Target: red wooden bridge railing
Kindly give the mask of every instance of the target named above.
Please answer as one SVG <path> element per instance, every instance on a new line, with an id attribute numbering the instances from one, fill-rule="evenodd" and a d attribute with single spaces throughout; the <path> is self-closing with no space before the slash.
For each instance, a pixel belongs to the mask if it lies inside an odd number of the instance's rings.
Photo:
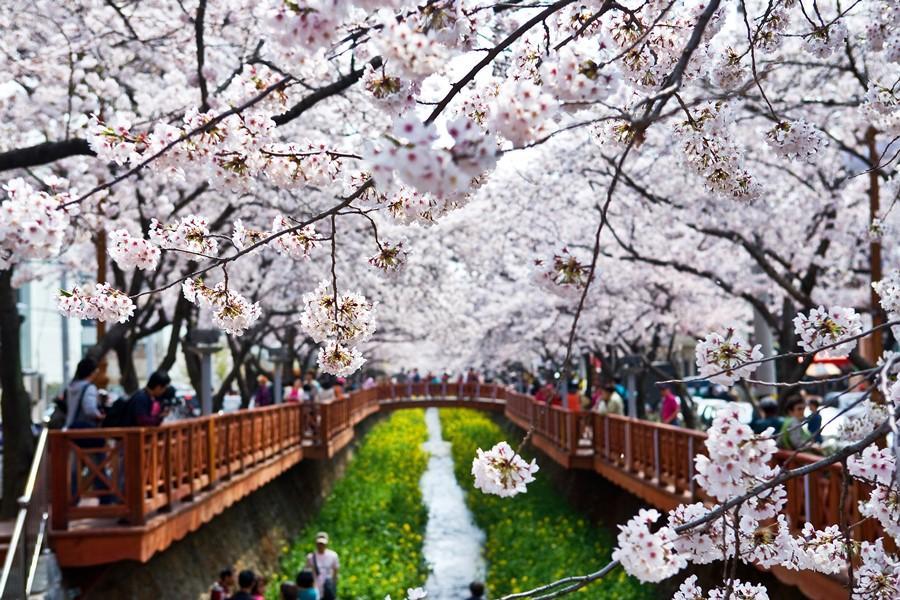
<path id="1" fill-rule="evenodd" d="M 706 433 L 614 415 L 601 415 L 537 403 L 533 398 L 493 384 L 447 382 L 387 384 L 338 396 L 330 402 L 290 404 L 184 420 L 159 427 L 56 431 L 50 433 L 51 517 L 53 531 L 63 531 L 74 525 L 90 527 L 90 520 L 114 519 L 123 524 L 137 525 L 191 502 L 211 490 L 277 462 L 283 471 L 305 457 L 327 458 L 353 437 L 353 427 L 374 412 L 412 406 L 462 406 L 503 412 L 509 420 L 532 432 L 534 444 L 566 468 L 591 469 L 664 510 L 682 502 L 707 501 L 694 481 L 694 458 L 705 451 Z M 788 482 L 786 514 L 795 527 L 807 521 L 818 527 L 839 522 L 843 510 L 851 523 L 862 523 L 853 530 L 858 539 L 873 539 L 881 533 L 876 523 L 860 518 L 857 505 L 865 490 L 853 483 L 841 505 L 841 466 L 837 464 Z M 778 459 L 792 468 L 818 459 L 813 455 L 781 452 Z"/>

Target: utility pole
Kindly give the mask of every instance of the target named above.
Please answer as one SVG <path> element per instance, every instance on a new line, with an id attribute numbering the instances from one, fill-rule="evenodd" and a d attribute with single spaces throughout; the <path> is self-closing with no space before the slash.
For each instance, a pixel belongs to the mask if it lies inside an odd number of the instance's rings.
<path id="1" fill-rule="evenodd" d="M 865 140 L 868 148 L 869 160 L 869 191 L 870 223 L 879 217 L 880 206 L 879 191 L 879 166 L 880 156 L 877 149 L 876 140 L 876 129 L 869 125 L 865 135 Z M 876 237 L 872 237 L 870 243 L 870 263 L 871 283 L 882 280 L 881 240 Z M 870 297 L 873 328 L 885 323 L 883 312 L 880 308 L 878 296 L 870 285 Z M 884 349 L 884 333 L 881 329 L 872 333 L 872 355 L 873 362 L 878 360 L 882 356 Z"/>

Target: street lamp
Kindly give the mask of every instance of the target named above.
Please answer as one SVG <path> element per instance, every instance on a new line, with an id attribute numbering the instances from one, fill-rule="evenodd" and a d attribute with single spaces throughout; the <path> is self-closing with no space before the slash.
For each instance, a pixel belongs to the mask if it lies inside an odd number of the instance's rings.
<path id="1" fill-rule="evenodd" d="M 223 348 L 219 343 L 220 331 L 216 329 L 193 329 L 190 334 L 188 349 L 201 356 L 201 388 L 199 392 L 201 403 L 201 410 L 203 415 L 212 415 L 212 369 L 211 358 L 214 353 Z"/>

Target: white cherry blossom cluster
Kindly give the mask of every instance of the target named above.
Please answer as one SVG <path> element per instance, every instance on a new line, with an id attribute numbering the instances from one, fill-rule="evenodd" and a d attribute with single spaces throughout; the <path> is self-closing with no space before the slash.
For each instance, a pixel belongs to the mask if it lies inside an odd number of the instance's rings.
<path id="1" fill-rule="evenodd" d="M 505 441 L 497 444 L 488 451 L 478 449 L 472 465 L 472 472 L 475 487 L 484 493 L 496 495 L 502 497 L 511 497 L 527 491 L 527 484 L 534 481 L 534 474 L 540 469 L 534 459 L 529 463 L 518 454 Z"/>
<path id="2" fill-rule="evenodd" d="M 328 281 L 322 281 L 315 290 L 303 296 L 303 311 L 300 318 L 300 324 L 303 329 L 315 342 L 324 344 L 319 353 L 319 366 L 325 371 L 338 376 L 345 376 L 353 373 L 364 363 L 364 359 L 355 346 L 366 341 L 374 334 L 376 326 L 375 313 L 375 306 L 362 295 L 352 292 L 346 292 L 335 297 L 333 290 Z"/>
<path id="3" fill-rule="evenodd" d="M 61 207 L 69 198 L 67 194 L 51 194 L 35 189 L 21 178 L 14 178 L 3 186 L 7 196 L 0 206 L 0 271 L 22 260 L 47 259 L 52 258 L 60 253 L 69 223 L 69 214 Z M 54 184 L 60 186 L 64 185 L 63 180 L 55 180 Z"/>
<path id="4" fill-rule="evenodd" d="M 879 302 L 884 311 L 887 313 L 890 320 L 896 320 L 900 315 L 900 270 L 892 270 L 878 282 L 872 283 L 872 286 L 879 298 Z"/>
<path id="5" fill-rule="evenodd" d="M 382 57 L 387 67 L 402 78 L 415 82 L 420 82 L 433 73 L 440 72 L 450 55 L 446 46 L 439 42 L 431 28 L 420 28 L 409 19 L 398 20 L 393 12 L 382 10 L 374 17 L 382 26 L 380 31 L 372 37 L 371 52 Z"/>
<path id="6" fill-rule="evenodd" d="M 408 252 L 404 247 L 404 243 L 400 241 L 396 243 L 382 242 L 377 253 L 368 259 L 369 264 L 390 276 L 395 276 L 401 272 L 407 264 Z"/>
<path id="7" fill-rule="evenodd" d="M 671 600 L 726 600 L 730 598 L 736 600 L 769 600 L 769 596 L 764 586 L 749 583 L 738 580 L 731 581 L 728 586 L 724 585 L 710 590 L 707 594 L 697 584 L 697 575 L 692 575 L 685 580 L 673 596 Z"/>
<path id="8" fill-rule="evenodd" d="M 246 227 L 241 219 L 237 219 L 233 224 L 233 228 L 232 232 L 231 241 L 237 250 L 242 250 L 267 238 L 270 232 Z"/>
<path id="9" fill-rule="evenodd" d="M 771 467 L 770 463 L 778 450 L 770 430 L 759 436 L 755 435 L 749 426 L 740 423 L 738 409 L 728 405 L 718 411 L 714 419 L 705 442 L 709 455 L 700 455 L 695 458 L 696 480 L 711 496 L 722 502 L 747 492 L 761 482 L 773 479 L 779 472 L 778 468 Z M 772 517 L 781 507 L 786 496 L 781 495 L 774 497 L 757 498 L 751 501 L 751 509 L 760 513 L 753 515 L 760 519 Z"/>
<path id="10" fill-rule="evenodd" d="M 803 45 L 805 50 L 817 58 L 824 59 L 829 57 L 834 51 L 842 46 L 848 35 L 848 31 L 846 26 L 842 20 L 835 20 L 834 22 L 817 28 L 803 37 Z"/>
<path id="11" fill-rule="evenodd" d="M 392 135 L 385 144 L 373 146 L 366 155 L 372 174 L 381 189 L 388 190 L 397 189 L 393 177 L 423 193 L 449 200 L 460 197 L 472 187 L 473 179 L 493 168 L 496 162 L 496 145 L 493 136 L 487 135 L 471 121 L 461 118 L 448 123 L 448 132 L 455 142 L 451 148 L 435 147 L 438 137 L 434 124 L 424 124 L 413 116 L 395 120 Z"/>
<path id="12" fill-rule="evenodd" d="M 108 161 L 114 162 L 120 166 L 140 161 L 140 154 L 146 147 L 146 133 L 138 132 L 132 132 L 132 114 L 123 111 L 114 114 L 108 122 L 93 114 L 89 122 L 88 131 L 93 149 L 102 157 Z"/>
<path id="13" fill-rule="evenodd" d="M 311 224 L 299 229 L 281 235 L 275 239 L 275 249 L 281 254 L 296 260 L 301 259 L 309 259 L 311 251 L 318 245 L 318 241 L 315 228 Z M 292 225 L 285 216 L 279 215 L 274 218 L 272 229 L 273 234 L 292 228 Z"/>
<path id="14" fill-rule="evenodd" d="M 365 363 L 365 359 L 359 350 L 355 347 L 349 347 L 334 340 L 330 340 L 325 342 L 324 346 L 319 349 L 317 360 L 319 368 L 323 371 L 339 377 L 343 377 L 348 376 L 356 372 Z"/>
<path id="15" fill-rule="evenodd" d="M 215 325 L 229 334 L 239 336 L 259 319 L 261 312 L 259 302 L 251 302 L 243 296 L 229 289 L 224 282 L 219 282 L 213 287 L 206 286 L 201 279 L 186 279 L 182 285 L 182 291 L 185 298 L 190 302 L 213 311 L 212 317 Z"/>
<path id="16" fill-rule="evenodd" d="M 858 441 L 869 435 L 890 418 L 890 410 L 887 404 L 867 398 L 859 404 L 859 411 L 854 411 L 853 418 L 844 419 L 841 423 L 839 429 L 839 436 L 843 439 L 849 441 Z"/>
<path id="17" fill-rule="evenodd" d="M 109 232 L 108 239 L 110 256 L 122 269 L 134 269 L 151 270 L 155 269 L 159 261 L 161 253 L 159 247 L 144 238 L 132 236 L 125 228 Z"/>
<path id="18" fill-rule="evenodd" d="M 415 107 L 415 98 L 419 91 L 420 85 L 416 82 L 403 79 L 388 72 L 384 66 L 376 67 L 371 64 L 366 64 L 362 79 L 363 87 L 388 114 L 399 115 L 411 110 Z"/>
<path id="19" fill-rule="evenodd" d="M 322 186 L 334 183 L 340 174 L 343 165 L 341 159 L 324 144 L 310 141 L 296 143 L 275 143 L 268 145 L 261 151 L 264 163 L 261 167 L 267 179 L 280 188 L 293 189 L 311 186 Z"/>
<path id="20" fill-rule="evenodd" d="M 552 120 L 558 112 L 558 101 L 532 82 L 524 79 L 514 80 L 506 80 L 499 88 L 496 97 L 489 103 L 487 123 L 491 130 L 512 142 L 514 146 L 522 146 L 550 133 Z"/>
<path id="21" fill-rule="evenodd" d="M 878 539 L 873 543 L 863 541 L 860 551 L 861 565 L 856 572 L 856 584 L 851 593 L 850 600 L 894 600 L 900 596 L 900 559 L 887 553 L 884 548 L 882 539 Z"/>
<path id="22" fill-rule="evenodd" d="M 536 259 L 534 263 L 534 271 L 533 280 L 541 288 L 560 297 L 568 299 L 579 299 L 588 283 L 590 271 L 589 266 L 583 263 L 570 253 L 567 248 L 563 248 L 559 254 L 555 254 L 550 260 Z"/>
<path id="23" fill-rule="evenodd" d="M 133 316 L 135 309 L 133 301 L 124 293 L 112 287 L 107 283 L 101 283 L 85 288 L 74 287 L 71 291 L 61 290 L 57 300 L 57 308 L 65 316 L 88 320 L 97 320 L 103 322 L 114 322 L 123 323 Z"/>
<path id="24" fill-rule="evenodd" d="M 603 66 L 603 62 L 609 58 L 605 55 L 593 56 L 589 53 L 578 55 L 572 47 L 566 46 L 559 51 L 554 58 L 544 62 L 541 67 L 541 80 L 545 87 L 561 102 L 591 102 L 607 99 L 619 89 L 621 76 L 612 65 Z M 600 42 L 601 49 L 606 47 Z"/>
<path id="25" fill-rule="evenodd" d="M 816 352 L 822 348 L 860 335 L 863 331 L 861 317 L 851 308 L 835 306 L 828 309 L 821 306 L 811 309 L 808 316 L 800 312 L 794 319 L 795 333 L 799 335 L 801 339 L 800 344 L 803 349 L 810 352 Z M 854 339 L 820 352 L 821 356 L 844 356 L 854 349 L 858 341 Z"/>
<path id="26" fill-rule="evenodd" d="M 791 22 L 790 13 L 786 10 L 783 5 L 777 5 L 764 16 L 752 38 L 759 49 L 770 52 L 779 48 L 784 40 L 784 34 Z"/>
<path id="27" fill-rule="evenodd" d="M 736 52 L 733 48 L 729 47 L 722 56 L 717 59 L 713 64 L 709 73 L 711 81 L 716 85 L 726 90 L 731 90 L 737 88 L 750 77 L 750 73 L 742 61 L 741 55 Z"/>
<path id="28" fill-rule="evenodd" d="M 177 179 L 185 179 L 186 168 L 201 173 L 215 189 L 241 191 L 251 189 L 256 177 L 274 162 L 274 180 L 282 180 L 286 175 L 277 172 L 281 161 L 272 161 L 264 151 L 274 152 L 281 147 L 276 145 L 270 148 L 275 123 L 271 116 L 286 107 L 287 95 L 276 89 L 251 107 L 222 119 L 212 112 L 200 112 L 195 107 L 185 112 L 180 127 L 167 122 L 157 121 L 150 132 L 135 132 L 128 129 L 130 121 L 120 116 L 114 127 L 93 116 L 88 142 L 101 159 L 135 167 L 161 152 L 150 164 L 150 168 Z M 237 105 L 250 100 L 277 84 L 282 78 L 277 74 L 247 65 L 224 93 L 230 104 Z"/>
<path id="29" fill-rule="evenodd" d="M 756 364 L 744 365 L 744 363 L 758 361 L 763 358 L 760 345 L 751 346 L 742 335 L 738 333 L 734 326 L 725 328 L 724 332 L 713 332 L 707 335 L 705 339 L 699 341 L 696 347 L 696 362 L 700 376 L 714 382 L 729 386 L 739 379 L 749 377 L 757 368 Z"/>
<path id="30" fill-rule="evenodd" d="M 266 0 L 260 6 L 268 36 L 278 47 L 283 58 L 302 58 L 331 43 L 345 11 L 336 9 L 343 4 L 332 0 L 305 0 L 301 2 L 294 0 Z"/>
<path id="31" fill-rule="evenodd" d="M 218 241 L 211 234 L 206 217 L 189 214 L 173 225 L 164 225 L 156 219 L 152 219 L 148 234 L 151 242 L 164 249 L 183 250 L 208 256 L 215 256 L 218 251 Z"/>
<path id="32" fill-rule="evenodd" d="M 727 105 L 721 103 L 715 104 L 708 103 L 695 110 L 691 118 L 676 125 L 674 130 L 677 138 L 681 140 L 684 160 L 687 166 L 703 178 L 707 188 L 725 198 L 751 202 L 757 198 L 762 191 L 759 184 L 743 164 L 743 153 L 733 139 L 733 121 Z"/>
<path id="33" fill-rule="evenodd" d="M 873 518 L 879 521 L 887 534 L 896 539 L 900 539 L 900 482 L 896 478 L 896 460 L 892 448 L 879 449 L 875 446 L 869 446 L 859 454 L 848 458 L 847 465 L 849 473 L 854 477 L 870 484 L 873 488 L 868 498 L 859 503 L 860 514 Z"/>
<path id="34" fill-rule="evenodd" d="M 612 559 L 620 561 L 626 572 L 643 582 L 657 582 L 670 577 L 688 565 L 686 559 L 676 551 L 674 545 L 677 535 L 673 529 L 667 526 L 660 527 L 655 532 L 651 532 L 649 526 L 659 519 L 660 513 L 653 509 L 640 509 L 638 514 L 625 524 L 619 526 L 620 532 L 617 538 L 618 545 L 612 555 Z"/>
<path id="35" fill-rule="evenodd" d="M 821 131 L 803 119 L 793 121 L 781 121 L 767 133 L 767 140 L 769 144 L 779 156 L 793 160 L 798 160 L 810 163 L 815 162 L 821 149 L 827 146 L 827 140 Z"/>

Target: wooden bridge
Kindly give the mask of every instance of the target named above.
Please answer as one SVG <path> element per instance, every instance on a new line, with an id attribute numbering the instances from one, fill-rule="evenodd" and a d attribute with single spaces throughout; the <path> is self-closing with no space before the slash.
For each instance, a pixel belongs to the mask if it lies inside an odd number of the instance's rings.
<path id="1" fill-rule="evenodd" d="M 214 518 L 217 514 L 303 460 L 330 459 L 355 437 L 355 426 L 374 413 L 409 407 L 466 407 L 498 413 L 523 429 L 533 429 L 532 443 L 563 468 L 592 470 L 659 509 L 669 509 L 680 503 L 708 500 L 694 483 L 694 456 L 705 452 L 705 433 L 614 415 L 601 415 L 539 404 L 533 398 L 494 384 L 385 384 L 339 396 L 329 403 L 287 404 L 191 419 L 157 427 L 54 431 L 49 436 L 51 496 L 51 542 L 62 566 L 90 566 L 126 560 L 145 561 Z M 841 468 L 839 464 L 788 482 L 787 516 L 794 527 L 810 521 L 816 528 L 839 522 L 842 508 L 851 523 L 863 522 L 853 530 L 856 537 L 871 540 L 881 534 L 876 523 L 861 518 L 856 507 L 863 490 L 852 484 L 841 507 Z M 819 575 L 775 570 L 775 574 L 815 598 L 847 597 L 839 581 Z M 793 468 L 816 460 L 816 456 L 784 452 L 778 459 Z"/>

